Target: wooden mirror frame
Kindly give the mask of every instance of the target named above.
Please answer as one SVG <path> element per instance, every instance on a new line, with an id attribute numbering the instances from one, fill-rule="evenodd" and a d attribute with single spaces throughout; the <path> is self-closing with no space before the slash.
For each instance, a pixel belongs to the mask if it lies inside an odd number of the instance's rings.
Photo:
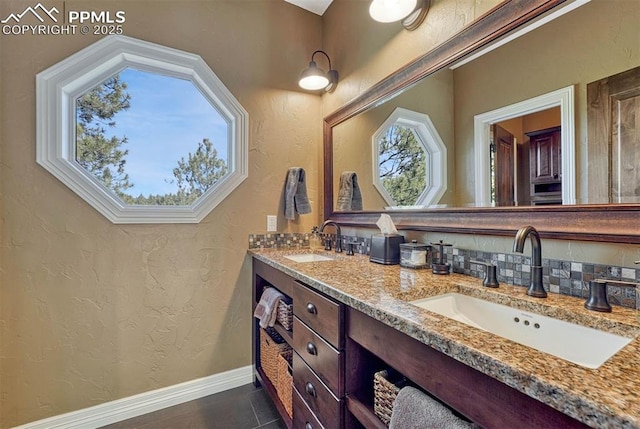
<path id="1" fill-rule="evenodd" d="M 543 237 L 558 239 L 620 243 L 640 244 L 640 204 L 542 206 L 475 208 L 451 208 L 423 210 L 389 211 L 335 212 L 333 206 L 333 128 L 356 115 L 380 104 L 417 83 L 423 78 L 455 62 L 504 36 L 511 31 L 550 11 L 568 0 L 506 0 L 437 47 L 393 73 L 339 109 L 324 118 L 323 129 L 324 161 L 324 207 L 325 219 L 334 221 L 345 226 L 377 228 L 375 224 L 381 213 L 389 213 L 399 230 L 409 230 L 471 234 L 513 236 L 520 227 L 532 224 Z"/>

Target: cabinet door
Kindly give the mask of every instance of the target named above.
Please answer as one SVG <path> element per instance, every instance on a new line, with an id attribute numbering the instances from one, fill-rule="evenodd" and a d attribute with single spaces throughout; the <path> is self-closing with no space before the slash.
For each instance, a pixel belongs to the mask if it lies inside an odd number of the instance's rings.
<path id="1" fill-rule="evenodd" d="M 590 203 L 640 203 L 640 131 L 640 66 L 627 71 L 587 84 L 587 138 L 589 154 L 588 194 Z"/>
<path id="2" fill-rule="evenodd" d="M 531 177 L 532 183 L 554 182 L 561 180 L 561 154 L 560 133 L 559 129 L 551 132 L 530 136 L 530 145 L 531 151 L 530 155 L 531 171 Z"/>

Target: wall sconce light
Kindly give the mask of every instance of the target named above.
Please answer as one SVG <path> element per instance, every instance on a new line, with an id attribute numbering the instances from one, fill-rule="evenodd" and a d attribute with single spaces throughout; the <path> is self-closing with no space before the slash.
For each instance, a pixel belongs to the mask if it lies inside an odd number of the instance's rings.
<path id="1" fill-rule="evenodd" d="M 430 6 L 430 0 L 373 0 L 369 9 L 369 13 L 374 20 L 385 23 L 402 20 L 403 26 L 408 30 L 415 30 L 424 21 Z"/>
<path id="2" fill-rule="evenodd" d="M 339 77 L 337 71 L 332 69 L 331 65 L 331 61 L 328 55 L 323 50 L 316 50 L 312 55 L 308 68 L 302 72 L 299 82 L 300 87 L 307 90 L 320 90 L 324 89 L 326 92 L 330 92 L 334 90 L 338 82 Z M 322 69 L 319 68 L 314 60 L 314 57 L 318 52 L 326 56 L 329 64 L 329 71 L 325 73 Z"/>

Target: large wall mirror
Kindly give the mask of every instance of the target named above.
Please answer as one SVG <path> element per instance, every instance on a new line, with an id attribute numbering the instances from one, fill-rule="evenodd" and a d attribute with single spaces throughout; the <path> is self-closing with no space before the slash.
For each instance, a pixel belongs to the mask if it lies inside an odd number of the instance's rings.
<path id="1" fill-rule="evenodd" d="M 372 227 L 382 211 L 389 213 L 399 227 L 407 229 L 502 235 L 510 235 L 523 224 L 533 224 L 544 236 L 556 238 L 633 243 L 640 243 L 640 228 L 637 223 L 640 204 L 613 204 L 611 186 L 612 151 L 602 150 L 602 144 L 587 136 L 589 113 L 587 95 L 587 84 L 640 66 L 638 44 L 640 29 L 637 25 L 640 5 L 632 0 L 621 0 L 613 6 L 605 0 L 538 0 L 522 2 L 508 0 L 461 31 L 458 35 L 401 69 L 325 119 L 325 216 L 347 225 Z M 370 137 L 396 108 L 409 109 L 429 116 L 446 147 L 447 157 L 446 191 L 435 205 L 404 210 L 391 210 L 374 185 Z M 338 192 L 340 173 L 345 170 L 357 172 L 362 194 L 364 212 L 342 212 L 334 209 L 334 197 Z"/>

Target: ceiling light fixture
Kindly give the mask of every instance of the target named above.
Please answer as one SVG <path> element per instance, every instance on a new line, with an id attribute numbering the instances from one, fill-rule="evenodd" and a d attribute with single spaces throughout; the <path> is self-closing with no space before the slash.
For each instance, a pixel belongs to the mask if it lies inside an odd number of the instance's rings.
<path id="1" fill-rule="evenodd" d="M 323 50 L 316 50 L 312 55 L 308 68 L 302 72 L 299 82 L 300 87 L 307 90 L 320 90 L 324 89 L 326 92 L 330 92 L 334 90 L 338 82 L 338 72 L 331 67 L 331 61 L 328 55 Z M 323 70 L 319 68 L 314 60 L 314 56 L 319 53 L 323 54 L 327 58 L 329 65 L 329 71 L 325 73 Z"/>
<path id="2" fill-rule="evenodd" d="M 424 21 L 430 6 L 430 0 L 373 0 L 369 9 L 369 13 L 374 20 L 385 23 L 402 20 L 403 26 L 408 30 L 414 30 Z"/>

